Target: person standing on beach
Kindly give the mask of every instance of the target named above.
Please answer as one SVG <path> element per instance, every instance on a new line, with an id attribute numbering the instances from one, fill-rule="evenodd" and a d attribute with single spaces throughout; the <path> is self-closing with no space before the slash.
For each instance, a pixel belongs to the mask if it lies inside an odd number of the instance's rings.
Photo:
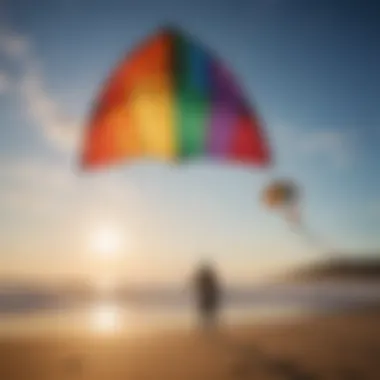
<path id="1" fill-rule="evenodd" d="M 211 265 L 207 263 L 203 263 L 195 274 L 195 293 L 199 316 L 203 327 L 208 328 L 216 326 L 220 305 L 221 291 L 219 282 L 216 274 Z"/>

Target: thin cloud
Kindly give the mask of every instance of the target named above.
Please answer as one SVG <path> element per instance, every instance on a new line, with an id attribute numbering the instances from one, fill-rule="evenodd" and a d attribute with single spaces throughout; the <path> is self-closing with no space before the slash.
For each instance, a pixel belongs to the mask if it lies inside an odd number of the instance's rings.
<path id="1" fill-rule="evenodd" d="M 289 127 L 281 126 L 277 129 L 280 145 L 279 149 L 283 151 L 287 156 L 291 155 L 293 158 L 297 156 L 300 159 L 310 159 L 327 161 L 336 167 L 341 168 L 348 167 L 353 161 L 355 152 L 352 131 L 339 131 L 325 128 L 315 131 L 307 131 L 299 130 Z"/>
<path id="2" fill-rule="evenodd" d="M 0 51 L 19 68 L 20 74 L 16 86 L 19 94 L 25 104 L 28 115 L 43 138 L 54 147 L 63 150 L 68 151 L 75 148 L 79 137 L 79 122 L 68 116 L 62 109 L 58 103 L 46 89 L 46 81 L 42 71 L 40 69 L 40 63 L 33 53 L 30 41 L 26 38 L 11 31 L 3 31 L 0 35 Z M 0 90 L 1 88 L 1 75 L 0 77 Z"/>
<path id="3" fill-rule="evenodd" d="M 351 148 L 351 141 L 349 135 L 336 131 L 322 130 L 310 134 L 309 136 L 305 136 L 300 142 L 300 150 L 306 154 L 324 156 L 331 160 L 336 165 L 340 167 L 346 166 L 351 162 L 353 151 Z"/>
<path id="4" fill-rule="evenodd" d="M 29 44 L 28 40 L 24 37 L 13 32 L 8 30 L 2 30 L 0 34 L 0 51 L 5 54 L 8 58 L 15 59 L 19 59 L 27 57 L 29 53 Z"/>
<path id="5" fill-rule="evenodd" d="M 69 150 L 75 148 L 79 135 L 79 123 L 75 120 L 69 117 L 64 113 L 59 105 L 48 93 L 44 87 L 44 82 L 43 77 L 38 71 L 31 67 L 25 74 L 21 82 L 21 94 L 26 103 L 29 115 L 31 116 L 45 139 L 57 147 L 62 149 Z"/>

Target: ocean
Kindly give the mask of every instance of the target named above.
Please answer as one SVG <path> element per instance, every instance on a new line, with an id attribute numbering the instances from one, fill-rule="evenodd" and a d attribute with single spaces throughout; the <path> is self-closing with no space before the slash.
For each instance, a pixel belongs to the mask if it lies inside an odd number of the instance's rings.
<path id="1" fill-rule="evenodd" d="M 68 293 L 63 290 L 55 291 L 42 288 L 38 290 L 11 288 L 0 289 L 0 336 L 38 334 L 106 334 L 110 335 L 114 333 L 139 334 L 156 329 L 190 328 L 198 322 L 193 305 L 191 294 L 175 288 L 157 289 L 146 289 L 137 293 L 119 292 L 115 294 L 103 294 L 81 297 L 74 293 Z M 254 286 L 250 287 L 230 288 L 225 290 L 220 318 L 221 323 L 227 325 L 238 324 L 267 323 L 290 320 L 306 316 L 324 313 L 335 313 L 380 304 L 380 284 L 358 283 L 325 283 L 315 284 L 282 284 Z"/>

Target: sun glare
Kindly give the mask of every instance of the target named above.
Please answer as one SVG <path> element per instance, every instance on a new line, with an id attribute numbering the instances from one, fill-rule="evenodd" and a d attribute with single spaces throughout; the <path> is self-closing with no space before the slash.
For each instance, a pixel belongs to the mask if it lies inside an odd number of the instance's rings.
<path id="1" fill-rule="evenodd" d="M 106 293 L 111 292 L 116 289 L 116 281 L 113 279 L 109 277 L 103 277 L 94 280 L 94 285 L 97 290 L 102 293 Z"/>
<path id="2" fill-rule="evenodd" d="M 122 233 L 115 228 L 105 227 L 97 230 L 93 235 L 90 242 L 91 247 L 91 251 L 103 257 L 117 256 L 120 252 L 123 247 L 124 243 Z"/>
<path id="3" fill-rule="evenodd" d="M 118 329 L 120 321 L 120 317 L 118 309 L 112 305 L 101 305 L 96 308 L 93 312 L 92 317 L 93 326 L 96 331 L 109 333 Z"/>

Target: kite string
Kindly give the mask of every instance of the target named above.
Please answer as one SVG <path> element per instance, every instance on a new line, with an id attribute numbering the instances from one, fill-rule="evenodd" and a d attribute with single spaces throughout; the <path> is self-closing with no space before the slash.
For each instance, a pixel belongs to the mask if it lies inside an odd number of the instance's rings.
<path id="1" fill-rule="evenodd" d="M 326 243 L 312 231 L 304 221 L 301 215 L 300 208 L 300 203 L 298 202 L 292 205 L 291 205 L 285 209 L 285 217 L 291 230 L 308 242 L 311 245 L 318 248 L 325 253 L 329 253 L 335 252 L 332 246 Z"/>

